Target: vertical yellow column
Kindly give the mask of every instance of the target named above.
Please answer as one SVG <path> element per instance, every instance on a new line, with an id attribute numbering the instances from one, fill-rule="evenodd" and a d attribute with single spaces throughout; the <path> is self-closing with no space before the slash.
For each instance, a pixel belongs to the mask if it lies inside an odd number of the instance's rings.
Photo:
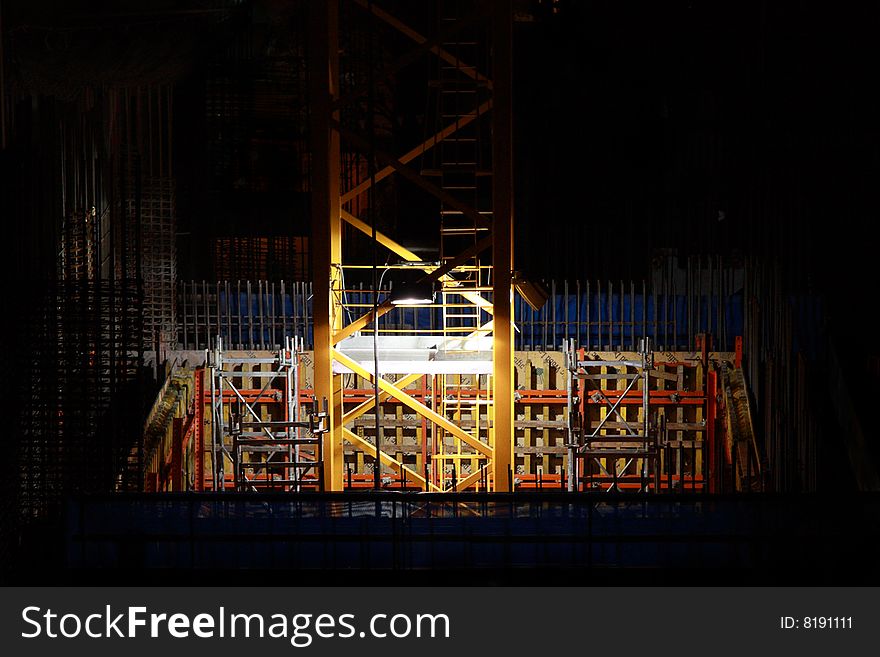
<path id="1" fill-rule="evenodd" d="M 513 190 L 512 113 L 512 8 L 510 0 L 500 0 L 494 4 L 493 27 L 493 205 L 493 298 L 494 312 L 493 369 L 494 391 L 493 409 L 495 438 L 492 471 L 495 490 L 501 492 L 510 491 L 513 482 L 514 392 L 513 388 L 514 374 L 513 293 L 512 281 L 513 263 Z"/>
<path id="2" fill-rule="evenodd" d="M 312 205 L 313 308 L 315 354 L 314 373 L 314 388 L 319 401 L 328 400 L 330 431 L 324 436 L 323 449 L 325 490 L 342 491 L 344 486 L 343 465 L 344 461 L 342 429 L 342 376 L 332 374 L 332 349 L 334 332 L 342 328 L 340 277 L 339 266 L 342 260 L 340 200 L 340 151 L 339 132 L 332 126 L 339 113 L 332 108 L 338 92 L 338 1 L 309 3 L 310 19 L 310 74 L 312 153 L 311 201 Z"/>

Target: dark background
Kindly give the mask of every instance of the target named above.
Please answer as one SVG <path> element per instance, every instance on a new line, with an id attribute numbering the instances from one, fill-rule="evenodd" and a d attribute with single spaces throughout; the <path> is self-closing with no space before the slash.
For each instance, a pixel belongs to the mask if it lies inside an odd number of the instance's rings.
<path id="1" fill-rule="evenodd" d="M 799 271 L 801 284 L 821 286 L 849 304 L 859 300 L 849 293 L 872 275 L 869 233 L 877 210 L 871 183 L 878 173 L 877 98 L 873 76 L 878 58 L 878 9 L 867 3 L 755 2 L 523 2 L 533 21 L 516 23 L 517 264 L 541 278 L 643 278 L 652 253 L 668 248 L 680 253 L 754 253 L 774 258 Z M 199 2 L 192 3 L 193 14 L 162 15 L 167 3 L 3 2 L 8 105 L 22 104 L 24 93 L 46 102 L 82 102 L 82 85 L 132 85 L 159 81 L 175 85 L 174 138 L 180 231 L 182 277 L 210 277 L 212 267 L 197 242 L 207 234 L 307 233 L 307 201 L 289 187 L 299 165 L 285 147 L 236 155 L 260 172 L 260 183 L 212 177 L 211 125 L 204 116 L 205 79 L 220 74 L 241 80 L 253 74 L 252 62 L 236 60 L 228 50 L 244 39 L 258 55 L 279 47 L 284 27 L 294 20 L 288 3 L 262 1 L 229 10 L 220 21 Z M 425 117 L 424 60 L 394 80 L 390 143 L 408 144 L 425 133 Z M 10 140 L 24 132 L 29 147 L 48 148 L 20 107 L 14 124 L 6 127 Z M 428 19 L 427 4 L 391 3 L 388 7 L 416 25 Z M 408 49 L 407 42 L 383 37 L 377 59 Z M 401 233 L 416 236 L 425 224 L 409 214 L 399 217 Z M 21 189 L 5 186 L 6 208 L 17 202 Z M 8 152 L 4 179 L 13 180 L 18 165 Z M 418 205 L 402 184 L 397 205 Z M 23 231 L 23 247 L 34 243 L 33 231 Z M 423 238 L 434 239 L 433 228 L 427 227 Z"/>
<path id="2" fill-rule="evenodd" d="M 822 300 L 821 334 L 841 346 L 853 401 L 869 439 L 877 436 L 870 414 L 880 390 L 880 352 L 872 330 L 877 282 L 874 226 L 879 212 L 875 189 L 880 165 L 876 72 L 880 56 L 880 8 L 869 3 L 523 0 L 516 5 L 515 50 L 516 265 L 534 279 L 640 280 L 651 277 L 652 265 L 667 256 L 723 256 L 730 264 L 750 258 L 779 273 L 778 299 L 796 296 Z M 4 229 L 5 312 L 12 334 L 3 355 L 14 393 L 3 397 L 4 413 L 14 426 L 32 391 L 53 388 L 41 375 L 35 328 L 51 325 L 41 301 L 57 275 L 62 216 L 79 207 L 61 194 L 70 135 L 92 135 L 98 162 L 109 171 L 143 134 L 116 138 L 121 113 L 109 110 L 111 95 L 158 86 L 174 91 L 173 120 L 158 120 L 174 150 L 160 153 L 173 167 L 176 187 L 177 261 L 179 280 L 218 278 L 217 239 L 309 236 L 308 92 L 300 72 L 305 56 L 304 0 L 110 2 L 2 0 L 3 142 L 0 152 L 0 208 Z M 399 154 L 436 129 L 426 79 L 436 63 L 425 57 L 378 87 L 372 116 L 377 146 Z M 438 203 L 396 180 L 376 196 L 379 226 L 408 245 L 436 241 Z M 377 30 L 361 8 L 343 9 L 342 71 L 351 80 L 364 80 L 370 63 L 381 65 L 413 47 L 390 29 Z M 8 493 L 0 512 L 18 515 L 18 463 L 31 462 L 14 437 L 0 477 Z M 436 20 L 431 3 L 389 0 L 380 4 L 429 35 Z M 823 467 L 831 471 L 847 456 L 837 440 L 837 421 L 824 410 L 828 442 Z M 792 350 L 790 341 L 762 345 L 763 376 Z M 819 401 L 828 393 L 825 364 L 818 358 L 809 381 Z M 370 260 L 369 242 L 356 235 L 350 242 L 355 259 Z M 364 130 L 369 117 L 357 104 L 344 119 Z M 792 420 L 771 406 L 763 412 L 783 429 Z M 853 486 L 848 474 L 831 473 L 829 488 Z M 119 412 L 139 421 L 137 402 Z M 149 388 L 114 391 L 135 398 Z M 71 382 L 84 371 L 69 367 Z"/>
<path id="3" fill-rule="evenodd" d="M 517 218 L 530 247 L 522 255 L 531 261 L 536 250 L 543 269 L 557 277 L 583 269 L 611 276 L 642 276 L 643 257 L 615 258 L 613 266 L 605 253 L 616 245 L 634 246 L 638 254 L 665 246 L 683 252 L 746 252 L 762 254 L 801 271 L 805 284 L 831 283 L 827 289 L 843 296 L 872 274 L 867 236 L 874 216 L 872 182 L 878 174 L 877 97 L 871 81 L 880 52 L 873 34 L 878 24 L 877 8 L 855 3 L 830 6 L 817 3 L 727 2 L 569 2 L 549 21 L 525 27 L 520 33 L 517 78 L 521 107 L 518 118 L 521 211 Z M 543 227 L 549 222 L 565 227 L 567 239 L 560 241 Z M 567 258 L 555 257 L 563 247 Z"/>

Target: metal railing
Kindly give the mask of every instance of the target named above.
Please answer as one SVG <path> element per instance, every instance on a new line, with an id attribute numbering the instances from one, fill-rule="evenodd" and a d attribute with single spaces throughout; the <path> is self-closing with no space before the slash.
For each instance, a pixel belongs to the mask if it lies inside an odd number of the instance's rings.
<path id="1" fill-rule="evenodd" d="M 695 336 L 703 332 L 717 336 L 713 348 L 722 351 L 733 351 L 734 337 L 743 333 L 742 291 L 705 290 L 665 291 L 649 288 L 646 282 L 565 281 L 548 283 L 549 299 L 540 310 L 533 310 L 521 297 L 515 300 L 516 350 L 559 350 L 570 338 L 589 349 L 612 351 L 637 350 L 639 341 L 647 336 L 661 350 L 695 350 Z M 278 349 L 286 337 L 296 335 L 304 337 L 306 348 L 311 348 L 313 338 L 312 283 L 273 281 L 189 281 L 178 283 L 178 347 L 182 349 L 205 349 L 218 334 L 234 349 Z M 380 318 L 379 333 L 420 332 L 442 332 L 442 306 L 435 306 L 399 308 Z M 346 322 L 372 308 L 372 291 L 361 286 L 345 290 Z M 389 290 L 380 291 L 381 300 Z"/>

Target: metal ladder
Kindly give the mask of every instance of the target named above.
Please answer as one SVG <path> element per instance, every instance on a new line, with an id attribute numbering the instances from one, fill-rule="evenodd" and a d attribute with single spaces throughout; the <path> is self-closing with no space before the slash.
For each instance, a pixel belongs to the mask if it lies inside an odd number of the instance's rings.
<path id="1" fill-rule="evenodd" d="M 442 48 L 453 56 L 454 61 L 440 60 L 438 79 L 433 84 L 437 90 L 437 113 L 442 127 L 469 119 L 474 119 L 442 141 L 438 146 L 439 168 L 426 174 L 439 176 L 439 187 L 453 199 L 473 209 L 483 221 L 447 203 L 440 204 L 440 263 L 449 262 L 487 235 L 491 221 L 491 169 L 488 165 L 481 132 L 486 129 L 477 116 L 478 107 L 489 98 L 490 90 L 476 68 L 481 61 L 480 38 L 473 31 L 479 28 L 457 24 L 475 7 L 469 0 L 442 0 L 439 5 L 441 34 L 455 34 L 442 40 Z M 441 289 L 444 337 L 460 338 L 480 328 L 483 318 L 481 308 L 460 295 L 462 291 L 480 292 L 489 288 L 488 268 L 482 265 L 477 254 L 458 267 Z M 481 396 L 479 391 L 488 389 L 470 381 L 479 375 L 444 374 L 438 377 L 442 396 L 439 412 L 477 441 L 490 444 L 488 421 L 491 416 L 491 401 L 487 393 Z M 442 464 L 441 486 L 453 489 L 464 478 L 476 472 L 482 465 L 482 457 L 462 440 L 442 434 L 435 458 Z M 481 427 L 481 417 L 487 420 L 487 428 Z"/>
<path id="2" fill-rule="evenodd" d="M 476 31 L 484 28 L 471 19 L 477 5 L 473 0 L 440 0 L 438 9 L 440 29 L 439 46 L 453 57 L 440 58 L 436 78 L 429 83 L 435 94 L 437 127 L 459 126 L 457 130 L 442 140 L 433 151 L 432 168 L 422 168 L 421 175 L 434 179 L 447 198 L 440 205 L 440 264 L 449 263 L 488 234 L 492 219 L 491 190 L 492 174 L 487 147 L 490 142 L 480 134 L 487 129 L 479 117 L 492 96 L 488 81 L 478 70 L 486 58 L 480 50 L 486 39 Z M 480 307 L 461 295 L 470 292 L 483 292 L 490 289 L 489 268 L 477 254 L 457 266 L 443 282 L 440 291 L 443 336 L 447 339 L 464 337 L 477 331 L 487 317 Z M 491 419 L 491 400 L 484 392 L 482 398 L 472 396 L 471 389 L 486 390 L 470 383 L 463 385 L 461 374 L 437 374 L 434 381 L 434 388 L 439 394 L 437 412 L 478 441 L 490 444 L 489 429 L 480 425 L 481 418 Z M 448 489 L 480 467 L 484 458 L 461 440 L 438 428 L 433 458 L 436 468 L 432 475 L 438 485 Z M 474 211 L 463 211 L 462 205 Z"/>
<path id="3" fill-rule="evenodd" d="M 440 203 L 440 263 L 449 262 L 488 233 L 491 216 L 491 170 L 485 166 L 481 130 L 485 129 L 477 117 L 478 108 L 488 97 L 489 91 L 486 83 L 477 73 L 477 64 L 480 60 L 480 40 L 473 33 L 473 27 L 459 28 L 456 24 L 474 3 L 463 0 L 444 0 L 439 6 L 441 33 L 456 35 L 442 41 L 442 48 L 453 56 L 454 62 L 440 61 L 438 78 L 430 83 L 436 88 L 437 114 L 441 127 L 454 124 L 464 119 L 475 118 L 439 143 L 436 152 L 438 159 L 436 168 L 422 170 L 423 175 L 436 177 L 442 190 L 456 201 L 471 208 L 481 217 L 485 218 L 485 225 L 479 225 L 474 218 L 453 205 Z M 478 329 L 481 319 L 480 309 L 460 296 L 459 291 L 475 291 L 487 285 L 485 268 L 481 269 L 479 256 L 474 256 L 455 270 L 454 280 L 446 281 L 441 289 L 443 324 L 445 331 L 457 335 Z"/>

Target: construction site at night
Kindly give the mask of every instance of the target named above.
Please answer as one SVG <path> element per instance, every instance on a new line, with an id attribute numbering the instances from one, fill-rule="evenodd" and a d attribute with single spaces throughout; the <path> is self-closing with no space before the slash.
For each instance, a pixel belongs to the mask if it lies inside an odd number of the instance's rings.
<path id="1" fill-rule="evenodd" d="M 567 0 L 220 0 L 25 3 L 1 0 L 2 208 L 8 229 L 6 315 L 14 336 L 4 343 L 5 423 L 0 516 L 2 579 L 8 583 L 270 584 L 876 584 L 880 575 L 880 482 L 873 398 L 880 389 L 880 351 L 865 318 L 877 278 L 870 243 L 855 232 L 872 209 L 865 171 L 876 173 L 880 146 L 869 105 L 852 111 L 821 105 L 789 120 L 799 88 L 834 75 L 819 65 L 794 66 L 803 36 L 821 31 L 822 12 L 792 15 L 765 2 L 735 11 L 706 3 L 604 3 Z M 841 60 L 878 49 L 855 37 Z"/>

